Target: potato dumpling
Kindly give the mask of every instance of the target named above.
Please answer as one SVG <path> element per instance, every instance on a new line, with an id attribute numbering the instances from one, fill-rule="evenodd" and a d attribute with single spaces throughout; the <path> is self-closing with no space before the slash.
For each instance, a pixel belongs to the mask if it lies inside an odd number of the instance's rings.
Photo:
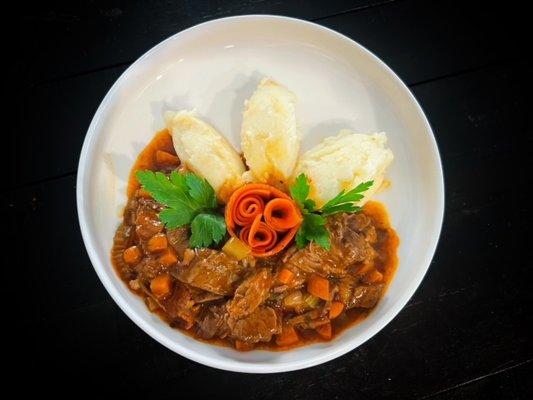
<path id="1" fill-rule="evenodd" d="M 245 104 L 241 133 L 241 145 L 247 164 L 250 169 L 248 180 L 270 184 L 275 186 L 282 187 L 286 184 L 292 173 L 297 161 L 300 145 L 300 136 L 297 126 L 295 111 L 296 97 L 293 93 L 283 86 L 268 78 L 264 78 L 260 83 L 258 87 L 251 97 Z"/>
<path id="2" fill-rule="evenodd" d="M 381 185 L 387 168 L 393 159 L 393 152 L 385 147 L 387 139 L 385 133 L 378 133 L 369 135 L 353 133 L 348 130 L 341 130 L 337 136 L 328 137 L 301 156 L 293 174 L 293 178 L 304 172 L 310 182 L 310 198 L 316 202 L 317 206 L 321 206 L 334 197 L 342 190 L 349 191 L 362 182 L 373 180 L 374 184 L 370 189 L 366 191 L 363 199 L 359 204 L 363 204 L 374 195 Z"/>
<path id="3" fill-rule="evenodd" d="M 245 171 L 245 167 L 238 153 L 222 135 L 210 125 L 195 116 L 194 112 L 187 111 L 169 112 L 165 113 L 166 126 L 171 134 L 176 152 L 180 159 L 191 171 L 207 180 L 214 189 L 219 200 L 225 203 L 233 191 L 243 184 L 242 176 Z"/>

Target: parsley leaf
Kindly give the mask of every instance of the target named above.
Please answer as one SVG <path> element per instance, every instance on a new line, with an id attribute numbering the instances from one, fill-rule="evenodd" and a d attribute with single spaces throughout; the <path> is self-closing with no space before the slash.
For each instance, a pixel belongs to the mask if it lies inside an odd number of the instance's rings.
<path id="1" fill-rule="evenodd" d="M 360 207 L 355 206 L 354 202 L 360 201 L 364 196 L 362 193 L 369 189 L 373 185 L 373 181 L 368 181 L 360 184 L 353 189 L 347 192 L 347 193 L 343 190 L 336 196 L 325 204 L 322 208 L 322 213 L 325 215 L 329 215 L 340 212 L 354 212 L 362 210 Z M 342 205 L 343 207 L 338 207 Z"/>
<path id="2" fill-rule="evenodd" d="M 175 229 L 181 226 L 188 224 L 193 218 L 192 214 L 185 210 L 180 210 L 169 208 L 165 208 L 167 209 L 162 210 L 159 215 L 159 219 L 166 225 L 167 229 Z"/>
<path id="3" fill-rule="evenodd" d="M 307 208 L 305 202 L 309 194 L 310 187 L 309 186 L 306 175 L 302 173 L 295 180 L 294 184 L 290 188 L 290 192 L 291 196 L 302 209 Z M 313 200 L 308 200 L 311 201 Z"/>
<path id="4" fill-rule="evenodd" d="M 225 235 L 226 231 L 226 224 L 223 216 L 214 214 L 202 213 L 195 216 L 191 224 L 191 229 L 190 246 L 194 248 L 199 247 L 206 247 L 213 243 L 219 243 Z"/>
<path id="5" fill-rule="evenodd" d="M 305 236 L 304 230 L 300 227 L 300 228 L 297 233 L 295 239 L 296 244 L 299 249 L 305 247 L 308 242 L 308 241 Z"/>
<path id="6" fill-rule="evenodd" d="M 336 196 L 325 204 L 321 209 L 316 209 L 316 203 L 312 200 L 308 198 L 310 192 L 310 188 L 307 176 L 301 173 L 295 180 L 293 185 L 289 188 L 292 197 L 302 210 L 303 220 L 295 238 L 297 247 L 302 248 L 311 242 L 315 242 L 324 248 L 329 250 L 331 246 L 329 238 L 329 232 L 325 227 L 326 221 L 325 217 L 337 213 L 345 212 L 352 213 L 362 211 L 361 207 L 354 204 L 364 198 L 363 193 L 373 185 L 373 181 L 364 182 L 348 192 L 342 191 Z"/>
<path id="7" fill-rule="evenodd" d="M 203 180 L 193 174 L 190 173 L 185 175 L 186 183 L 189 189 L 189 193 L 192 198 L 202 207 L 209 208 L 217 208 L 217 202 L 214 190 L 208 182 L 204 178 Z"/>
<path id="8" fill-rule="evenodd" d="M 331 206 L 326 209 L 322 208 L 322 214 L 325 215 L 325 216 L 343 212 L 350 213 L 360 212 L 363 209 L 359 206 L 356 206 L 352 203 L 345 203 L 337 205 Z"/>
<path id="9" fill-rule="evenodd" d="M 300 248 L 304 247 L 309 242 L 313 241 L 328 250 L 330 249 L 329 233 L 325 227 L 326 219 L 319 214 L 312 213 L 308 213 L 303 215 L 303 222 L 297 234 L 296 241 L 297 246 Z"/>
<path id="10" fill-rule="evenodd" d="M 316 203 L 312 200 L 311 199 L 307 199 L 303 202 L 303 206 L 307 211 L 311 212 L 314 211 L 316 207 Z"/>
<path id="11" fill-rule="evenodd" d="M 137 171 L 136 176 L 143 188 L 157 201 L 168 207 L 160 212 L 159 217 L 168 229 L 173 229 L 191 223 L 191 230 L 190 247 L 207 247 L 214 243 L 220 243 L 226 232 L 226 225 L 222 216 L 214 214 L 217 207 L 217 200 L 214 190 L 208 182 L 191 173 L 181 174 L 173 170 L 169 177 L 160 172 L 146 171 Z"/>
<path id="12" fill-rule="evenodd" d="M 136 176 L 138 180 L 146 191 L 148 191 L 153 198 L 160 203 L 172 208 L 190 210 L 195 208 L 195 204 L 192 204 L 183 187 L 179 185 L 178 186 L 174 180 L 169 180 L 166 175 L 161 172 L 143 171 L 137 171 Z M 179 174 L 173 172 L 175 178 Z"/>

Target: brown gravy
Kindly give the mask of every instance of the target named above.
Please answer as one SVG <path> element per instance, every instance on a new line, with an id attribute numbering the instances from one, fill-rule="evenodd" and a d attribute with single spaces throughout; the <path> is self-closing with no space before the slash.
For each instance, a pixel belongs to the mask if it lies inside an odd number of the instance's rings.
<path id="1" fill-rule="evenodd" d="M 384 206 L 380 202 L 370 201 L 364 207 L 362 212 L 370 218 L 378 233 L 378 241 L 373 247 L 378 254 L 374 266 L 383 276 L 383 282 L 386 287 L 390 284 L 398 264 L 397 250 L 399 243 L 399 238 L 391 226 L 387 212 Z M 157 132 L 151 141 L 142 151 L 138 157 L 131 171 L 128 186 L 128 198 L 130 199 L 135 196 L 139 185 L 135 177 L 135 171 L 140 170 L 158 170 L 159 168 L 156 158 L 156 152 L 160 150 L 175 155 L 171 137 L 167 129 Z M 331 340 L 347 329 L 366 318 L 373 309 L 354 308 L 343 311 L 341 315 L 331 321 L 333 335 Z M 254 345 L 252 349 L 262 349 L 279 351 L 302 346 L 316 342 L 327 342 L 314 330 L 309 329 L 299 331 L 300 341 L 295 345 L 281 347 L 276 344 L 274 336 L 270 342 L 259 342 Z M 161 308 L 153 311 L 169 324 L 187 335 L 204 342 L 217 345 L 234 347 L 234 341 L 227 339 L 214 338 L 206 340 L 199 337 L 194 327 L 188 330 L 182 328 L 171 319 L 167 315 Z M 118 274 L 128 286 L 129 278 L 125 275 L 113 257 L 113 264 Z M 130 290 L 146 299 L 147 295 L 140 290 L 134 290 L 130 286 Z M 115 242 L 113 253 L 117 247 L 117 242 Z"/>

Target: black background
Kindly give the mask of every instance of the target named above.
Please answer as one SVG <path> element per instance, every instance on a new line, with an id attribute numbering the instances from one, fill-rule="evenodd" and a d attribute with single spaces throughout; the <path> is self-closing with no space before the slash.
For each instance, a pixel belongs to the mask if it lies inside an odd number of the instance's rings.
<path id="1" fill-rule="evenodd" d="M 14 27 L 4 34 L 5 86 L 8 90 L 2 161 L 1 224 L 7 241 L 3 241 L 4 307 L 9 310 L 4 319 L 4 331 L 12 335 L 4 350 L 17 350 L 5 361 L 10 371 L 27 381 L 17 389 L 70 394 L 96 392 L 128 393 L 156 398 L 204 397 L 228 394 L 238 398 L 341 399 L 411 398 L 415 399 L 532 398 L 531 328 L 532 316 L 530 201 L 531 109 L 526 102 L 531 95 L 531 64 L 526 61 L 532 48 L 528 11 L 517 2 L 489 2 L 334 0 L 281 1 L 275 0 L 112 1 L 19 3 L 17 15 L 4 15 Z M 250 13 L 282 14 L 314 21 L 348 35 L 378 55 L 407 83 L 428 115 L 441 151 L 446 183 L 446 213 L 440 242 L 427 276 L 409 303 L 391 323 L 368 342 L 336 360 L 310 369 L 275 375 L 247 375 L 220 371 L 199 365 L 169 351 L 142 332 L 116 306 L 99 281 L 87 257 L 78 226 L 75 199 L 76 166 L 85 132 L 100 101 L 113 82 L 136 58 L 163 39 L 183 29 L 213 18 Z M 67 390 L 67 383 L 75 383 L 76 392 Z"/>

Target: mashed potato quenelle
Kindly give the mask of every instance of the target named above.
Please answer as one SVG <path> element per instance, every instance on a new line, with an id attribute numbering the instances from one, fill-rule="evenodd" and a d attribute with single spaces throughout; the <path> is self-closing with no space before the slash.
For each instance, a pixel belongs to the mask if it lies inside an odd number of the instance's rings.
<path id="1" fill-rule="evenodd" d="M 165 113 L 166 125 L 172 136 L 174 147 L 179 158 L 191 171 L 207 180 L 214 189 L 220 201 L 225 203 L 233 191 L 243 184 L 242 176 L 245 171 L 245 167 L 238 153 L 223 136 L 210 125 L 196 117 L 194 112 L 187 111 L 169 112 Z"/>
<path id="2" fill-rule="evenodd" d="M 363 205 L 381 186 L 387 168 L 393 159 L 393 152 L 385 147 L 387 139 L 385 133 L 378 133 L 370 135 L 353 133 L 348 130 L 341 130 L 337 136 L 328 137 L 319 144 L 301 156 L 293 174 L 294 178 L 303 172 L 309 179 L 311 188 L 309 197 L 316 202 L 319 207 L 334 197 L 342 190 L 349 191 L 362 182 L 373 180 L 374 184 L 365 194 L 364 198 L 359 204 Z"/>
<path id="3" fill-rule="evenodd" d="M 300 135 L 298 130 L 295 112 L 296 96 L 285 87 L 268 78 L 264 78 L 251 97 L 245 104 L 241 133 L 241 147 L 250 170 L 251 180 L 255 182 L 265 183 L 280 187 L 287 183 L 297 162 L 300 145 Z"/>

